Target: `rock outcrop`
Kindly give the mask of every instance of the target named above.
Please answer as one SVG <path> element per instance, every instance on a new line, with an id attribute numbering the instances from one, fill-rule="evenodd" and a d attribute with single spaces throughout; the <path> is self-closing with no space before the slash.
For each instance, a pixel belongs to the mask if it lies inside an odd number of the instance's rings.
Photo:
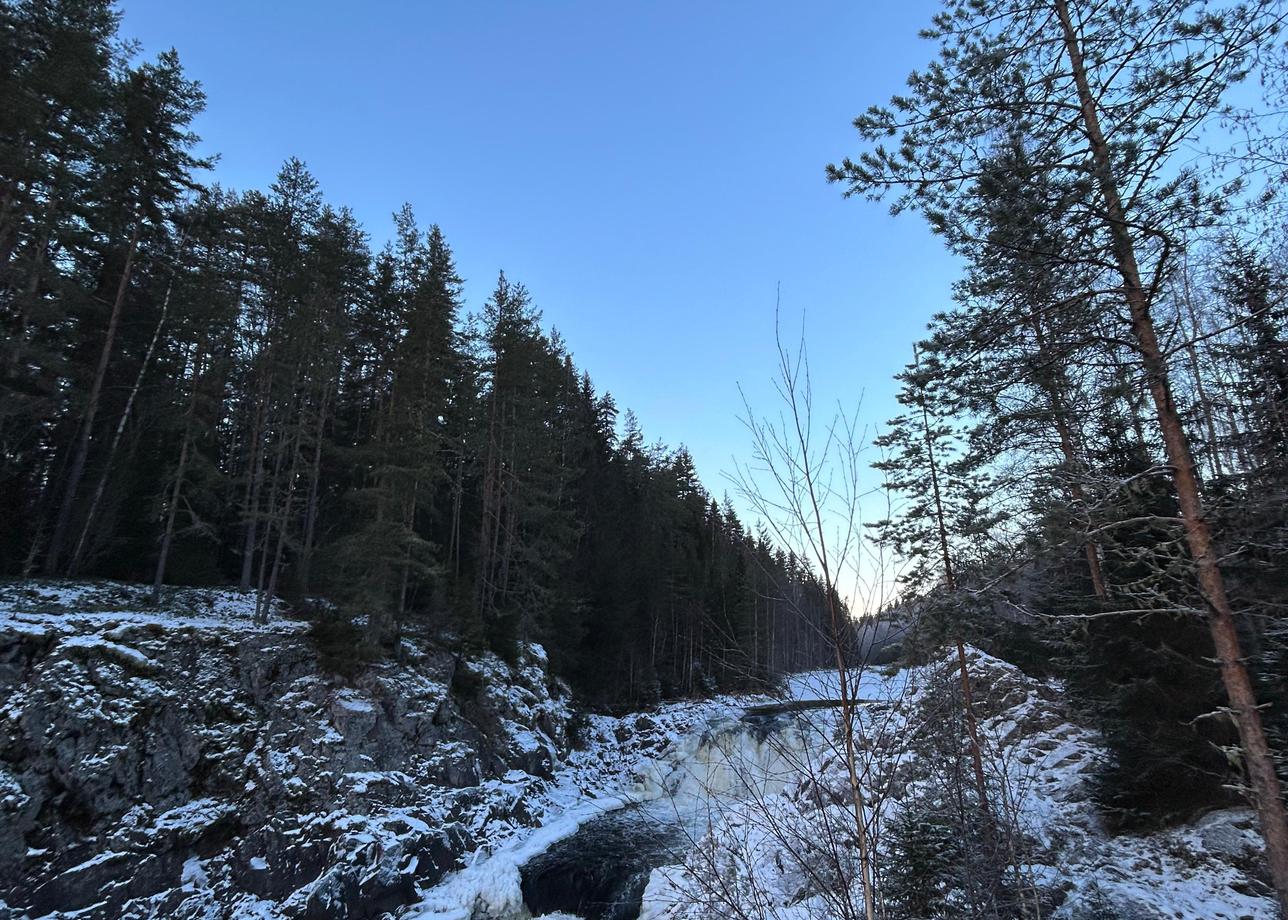
<path id="1" fill-rule="evenodd" d="M 536 647 L 514 668 L 491 656 L 463 662 L 424 639 L 403 639 L 399 662 L 367 666 L 348 680 L 326 670 L 305 624 L 278 615 L 265 627 L 252 623 L 253 600 L 226 592 L 175 591 L 160 611 L 146 605 L 142 591 L 125 586 L 25 585 L 0 590 L 0 915 L 39 917 L 65 911 L 84 918 L 265 916 L 374 917 L 409 901 L 453 867 L 492 821 L 524 822 L 523 797 L 505 793 L 504 776 L 547 774 L 567 749 L 570 714 L 566 690 L 550 679 Z"/>

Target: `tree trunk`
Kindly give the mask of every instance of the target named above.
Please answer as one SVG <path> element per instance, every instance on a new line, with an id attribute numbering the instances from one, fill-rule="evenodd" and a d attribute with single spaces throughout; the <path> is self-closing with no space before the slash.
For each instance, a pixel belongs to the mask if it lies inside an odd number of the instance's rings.
<path id="1" fill-rule="evenodd" d="M 176 268 L 169 281 L 164 295 L 158 321 L 118 422 L 78 539 L 68 565 L 68 574 L 74 577 L 78 572 L 84 550 L 100 504 L 111 474 L 113 463 L 122 437 L 168 316 L 174 283 L 174 275 L 178 273 Z M 183 252 L 185 237 L 181 236 L 178 249 L 179 256 Z"/>
<path id="2" fill-rule="evenodd" d="M 95 420 L 125 297 L 128 287 L 140 233 L 140 224 L 136 221 L 130 240 L 125 261 L 119 281 L 93 382 L 83 417 L 72 463 L 65 483 L 62 499 L 44 566 L 45 573 L 50 575 L 59 573 L 62 552 L 80 483 L 86 463 Z"/>
<path id="3" fill-rule="evenodd" d="M 35 300 L 39 289 L 43 266 L 48 249 L 50 232 L 46 230 L 40 243 L 33 248 L 30 271 L 25 296 L 18 300 L 16 329 L 12 332 L 7 358 L 7 370 L 11 374 L 16 371 L 21 360 L 23 348 L 26 342 L 29 317 L 30 313 L 26 302 Z"/>
<path id="4" fill-rule="evenodd" d="M 318 512 L 321 454 L 325 428 L 330 400 L 331 387 L 329 383 L 324 388 L 315 435 L 314 454 L 312 461 L 310 475 L 310 487 L 307 501 L 305 527 L 300 562 L 300 592 L 306 595 L 310 589 L 312 561 Z"/>
<path id="5" fill-rule="evenodd" d="M 16 205 L 19 184 L 17 178 L 12 178 L 3 184 L 3 189 L 0 193 L 0 271 L 7 269 L 11 255 L 16 245 L 18 234 L 18 220 L 11 220 L 13 213 L 17 210 Z"/>
<path id="6" fill-rule="evenodd" d="M 173 540 L 177 511 L 181 495 L 182 485 L 192 444 L 192 425 L 196 410 L 198 381 L 201 373 L 201 363 L 204 357 L 200 348 L 193 363 L 192 390 L 185 416 L 184 430 L 180 453 L 166 516 L 166 523 L 162 538 L 152 590 L 152 603 L 159 604 L 170 551 Z"/>
<path id="7" fill-rule="evenodd" d="M 251 429 L 250 448 L 245 499 L 245 509 L 246 523 L 243 537 L 242 564 L 239 582 L 239 590 L 244 593 L 250 590 L 253 571 L 254 549 L 256 544 L 259 510 L 259 497 L 263 479 L 263 467 L 262 452 L 269 394 L 271 390 L 272 373 L 263 373 L 257 391 L 255 411 Z"/>
<path id="8" fill-rule="evenodd" d="M 292 453 L 292 460 L 287 474 L 288 479 L 278 526 L 278 533 L 270 575 L 263 603 L 257 602 L 257 620 L 263 623 L 267 622 L 273 602 L 277 593 L 294 493 L 298 476 L 298 467 L 300 455 L 300 432 L 297 428 L 297 435 Z"/>
<path id="9" fill-rule="evenodd" d="M 1140 277 L 1134 244 L 1129 230 L 1077 38 L 1065 0 L 1054 0 L 1081 105 L 1081 116 L 1093 156 L 1115 258 L 1123 280 L 1132 327 L 1142 359 L 1177 492 L 1185 533 L 1201 590 L 1208 604 L 1208 619 L 1224 683 L 1239 732 L 1248 773 L 1266 847 L 1266 854 L 1282 913 L 1288 918 L 1288 823 L 1274 761 L 1263 727 L 1253 687 L 1244 663 L 1230 601 L 1227 596 L 1211 530 L 1204 515 L 1198 477 L 1186 435 L 1171 393 L 1167 367 L 1150 312 L 1149 298 Z"/>
<path id="10" fill-rule="evenodd" d="M 1208 451 L 1213 474 L 1218 478 L 1225 476 L 1221 463 L 1219 442 L 1211 402 L 1207 395 L 1195 341 L 1200 333 L 1198 319 L 1191 293 L 1188 266 L 1183 270 L 1183 297 L 1190 322 L 1191 330 L 1190 340 L 1186 344 L 1186 350 L 1194 380 L 1200 408 L 1204 419 L 1209 441 Z"/>
<path id="11" fill-rule="evenodd" d="M 458 446 L 456 469 L 452 488 L 453 492 L 451 526 L 448 557 L 453 567 L 453 572 L 456 577 L 460 576 L 461 553 L 461 529 L 464 486 L 464 461 L 463 446 Z"/>
<path id="12" fill-rule="evenodd" d="M 274 556 L 274 567 L 270 571 L 269 560 L 269 548 L 275 524 L 278 528 L 278 540 L 276 545 L 280 548 L 284 539 L 290 500 L 294 484 L 293 480 L 287 484 L 284 507 L 278 512 L 278 497 L 286 456 L 292 445 L 292 433 L 284 423 L 274 451 L 273 468 L 268 490 L 266 524 L 260 543 L 260 559 L 256 590 L 255 622 L 262 625 L 266 623 L 270 612 L 265 601 L 266 593 L 270 587 L 275 588 L 276 573 L 275 568 L 280 552 Z M 290 392 L 294 394 L 298 371 L 298 364 Z M 294 458 L 289 473 L 294 475 Z M 298 456 L 297 444 L 294 456 Z"/>

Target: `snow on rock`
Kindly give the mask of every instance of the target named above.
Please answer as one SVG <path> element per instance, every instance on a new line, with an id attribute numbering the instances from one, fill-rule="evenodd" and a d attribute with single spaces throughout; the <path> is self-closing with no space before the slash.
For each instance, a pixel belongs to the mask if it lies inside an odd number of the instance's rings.
<path id="1" fill-rule="evenodd" d="M 470 854 L 539 821 L 568 798 L 550 799 L 548 778 L 568 754 L 571 711 L 565 688 L 548 678 L 541 649 L 530 647 L 513 668 L 494 657 L 462 662 L 422 638 L 406 638 L 403 662 L 372 665 L 350 681 L 323 671 L 307 628 L 278 605 L 265 625 L 254 623 L 255 596 L 216 590 L 167 590 L 161 606 L 151 606 L 147 587 L 106 583 L 27 582 L 0 586 L 0 899 L 20 918 L 375 916 L 412 901 Z"/>
<path id="2" fill-rule="evenodd" d="M 848 784 L 833 709 L 802 707 L 795 714 L 747 717 L 745 698 L 673 703 L 629 716 L 575 715 L 568 689 L 550 676 L 542 648 L 526 646 L 513 666 L 490 654 L 463 661 L 415 636 L 404 638 L 402 662 L 373 665 L 349 681 L 323 671 L 305 625 L 276 607 L 267 624 L 254 623 L 254 597 L 229 591 L 169 590 L 161 607 L 151 607 L 145 587 L 96 583 L 20 583 L 0 587 L 0 918 L 208 918 L 377 917 L 391 911 L 409 920 L 473 920 L 528 917 L 520 889 L 524 864 L 602 813 L 643 801 L 670 807 L 694 828 L 695 846 L 685 863 L 653 870 L 641 916 L 653 920 L 710 917 L 695 899 L 695 879 L 718 866 L 734 891 L 770 900 L 780 920 L 827 915 L 827 903 L 760 818 L 770 813 L 782 828 L 809 835 L 820 813 L 846 807 Z M 1258 867 L 1262 847 L 1249 811 L 1214 812 L 1191 826 L 1142 837 L 1107 836 L 1089 801 L 1088 778 L 1104 748 L 1062 707 L 1060 686 L 1031 679 L 1010 665 L 971 649 L 979 717 L 994 781 L 1010 795 L 1035 854 L 1027 872 L 1059 901 L 1052 920 L 1088 920 L 1107 904 L 1124 916 L 1209 920 L 1274 916 Z M 930 690 L 945 661 L 919 670 L 865 672 L 853 685 L 863 700 L 861 747 L 876 765 L 863 782 L 886 795 L 886 823 L 927 784 L 927 752 L 907 743 L 933 715 Z M 783 694 L 788 702 L 828 701 L 840 695 L 836 675 L 825 671 L 793 676 Z"/>
<path id="3" fill-rule="evenodd" d="M 242 632 L 259 631 L 278 633 L 304 632 L 308 624 L 285 618 L 285 609 L 279 600 L 271 606 L 267 624 L 255 624 L 255 593 L 231 590 L 166 588 L 160 605 L 152 605 L 150 587 L 110 582 L 49 582 L 27 581 L 0 585 L 0 628 L 37 633 L 85 633 L 95 626 L 111 641 L 123 642 L 132 634 L 154 634 L 159 630 L 220 630 L 232 627 Z"/>
<path id="4" fill-rule="evenodd" d="M 734 764 L 746 767 L 742 758 L 730 756 L 736 736 L 750 733 L 740 719 L 748 702 L 766 702 L 765 698 L 720 697 L 711 700 L 665 703 L 653 712 L 617 717 L 592 714 L 585 717 L 581 744 L 565 755 L 547 781 L 516 771 L 496 781 L 525 803 L 529 821 L 494 830 L 484 845 L 469 856 L 464 867 L 425 892 L 419 902 L 400 915 L 406 920 L 494 920 L 529 917 L 521 892 L 522 869 L 529 861 L 604 813 L 637 803 L 663 800 L 682 809 L 694 808 L 700 779 L 723 778 L 724 788 L 732 790 L 751 775 L 766 777 L 773 771 L 733 771 Z M 547 914 L 548 920 L 568 915 Z M 510 697 L 522 701 L 522 692 Z"/>

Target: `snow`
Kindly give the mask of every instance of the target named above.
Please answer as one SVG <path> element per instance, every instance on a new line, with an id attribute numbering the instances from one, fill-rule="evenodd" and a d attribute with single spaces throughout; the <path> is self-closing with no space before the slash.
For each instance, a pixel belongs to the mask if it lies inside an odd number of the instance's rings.
<path id="1" fill-rule="evenodd" d="M 268 624 L 254 623 L 255 593 L 227 589 L 165 588 L 161 605 L 152 605 L 150 587 L 110 582 L 68 582 L 48 580 L 15 582 L 0 586 L 0 628 L 38 635 L 53 632 L 60 634 L 100 631 L 99 645 L 120 643 L 131 629 L 222 631 L 296 633 L 308 629 L 305 622 L 284 619 L 280 602 L 274 603 Z"/>
<path id="2" fill-rule="evenodd" d="M 407 786 L 414 786 L 414 780 L 405 774 L 395 771 L 358 771 L 345 773 L 342 780 L 349 785 L 349 791 L 355 794 L 364 795 L 369 791 L 372 786 L 383 784 Z"/>
<path id="3" fill-rule="evenodd" d="M 489 854 L 476 853 L 474 862 L 431 890 L 421 904 L 404 915 L 410 920 L 466 920 L 477 915 L 499 917 L 520 911 L 523 906 L 520 869 L 531 858 L 543 852 L 555 843 L 573 834 L 589 819 L 640 799 L 635 796 L 623 795 L 598 798 L 580 802 L 513 843 Z"/>
<path id="4" fill-rule="evenodd" d="M 144 673 L 155 673 L 159 668 L 153 660 L 137 650 L 97 636 L 71 636 L 60 640 L 60 647 L 67 649 L 76 648 L 96 650 L 117 661 Z"/>
<path id="5" fill-rule="evenodd" d="M 1098 736 L 1060 716 L 1061 686 L 1032 680 L 1011 665 L 971 649 L 971 672 L 988 676 L 1000 693 L 1001 711 L 979 722 L 995 798 L 1013 801 L 1020 826 L 1037 842 L 1028 871 L 1042 885 L 1064 891 L 1064 904 L 1050 917 L 1059 920 L 1080 916 L 1099 903 L 1130 912 L 1187 920 L 1226 920 L 1275 917 L 1274 903 L 1257 893 L 1237 864 L 1261 852 L 1250 811 L 1217 812 L 1193 826 L 1145 836 L 1107 836 L 1090 800 L 1088 781 L 1104 750 Z M 832 735 L 823 727 L 837 718 L 833 709 L 815 709 L 804 715 L 806 748 L 786 737 L 775 742 L 812 758 L 807 776 L 786 782 L 779 793 L 738 797 L 713 811 L 709 831 L 697 840 L 685 864 L 652 870 L 641 915 L 646 920 L 697 920 L 711 915 L 712 905 L 703 903 L 702 875 L 720 872 L 722 897 L 747 898 L 740 909 L 755 917 L 770 911 L 781 920 L 798 920 L 836 913 L 826 897 L 810 894 L 810 877 L 801 863 L 800 843 L 821 829 L 825 814 L 845 808 L 844 760 L 828 749 Z M 881 775 L 898 771 L 905 789 L 885 801 L 883 821 L 887 824 L 919 786 L 917 755 L 904 750 L 898 740 L 917 730 L 915 722 L 934 668 L 951 670 L 953 656 L 924 669 L 864 673 L 857 683 L 859 697 L 876 701 L 859 709 L 860 738 L 866 744 L 901 752 L 893 765 L 875 757 L 864 780 L 869 803 L 878 799 Z M 795 675 L 788 681 L 787 694 L 793 700 L 827 700 L 838 694 L 839 682 L 831 671 Z M 833 790 L 838 805 L 811 792 L 819 786 Z M 745 744 L 736 757 L 749 757 Z"/>
<path id="6" fill-rule="evenodd" d="M 180 832 L 197 833 L 236 812 L 234 805 L 211 798 L 203 798 L 191 801 L 168 811 L 157 818 L 153 826 L 156 833 L 171 832 Z"/>
<path id="7" fill-rule="evenodd" d="M 231 920 L 278 920 L 283 916 L 277 905 L 270 901 L 262 899 L 254 895 L 247 894 L 240 897 L 238 901 L 232 905 L 228 915 Z"/>
<path id="8" fill-rule="evenodd" d="M 402 915 L 409 920 L 505 920 L 529 916 L 522 902 L 521 875 L 525 863 L 606 812 L 641 803 L 686 826 L 696 846 L 688 864 L 655 868 L 645 893 L 643 920 L 687 920 L 705 915 L 687 903 L 698 847 L 718 845 L 730 854 L 730 876 L 770 897 L 781 920 L 799 920 L 828 912 L 764 827 L 763 814 L 807 830 L 817 804 L 845 784 L 836 741 L 837 711 L 824 706 L 782 716 L 744 718 L 746 706 L 774 702 L 769 696 L 669 703 L 649 713 L 584 718 L 584 748 L 570 752 L 560 734 L 572 717 L 569 698 L 550 693 L 544 648 L 529 645 L 516 672 L 494 656 L 463 662 L 501 709 L 496 723 L 522 767 L 457 790 L 389 769 L 347 745 L 385 714 L 371 696 L 350 687 L 280 698 L 310 731 L 276 747 L 266 741 L 244 756 L 261 784 L 281 783 L 298 801 L 307 800 L 309 768 L 320 760 L 346 796 L 334 812 L 299 815 L 300 828 L 328 827 L 344 853 L 370 861 L 370 870 L 414 874 L 418 859 L 399 846 L 413 835 L 427 836 L 458 821 L 478 847 Z M 1237 864 L 1261 845 L 1248 811 L 1215 812 L 1190 827 L 1139 837 L 1108 837 L 1089 802 L 1088 782 L 1104 748 L 1096 734 L 1071 722 L 1055 705 L 1062 688 L 1029 679 L 1012 666 L 971 649 L 972 666 L 1007 682 L 1006 705 L 980 723 L 992 774 L 1014 799 L 1024 829 L 1037 844 L 1031 875 L 1083 902 L 1140 903 L 1177 920 L 1228 920 L 1274 916 Z M 253 623 L 255 595 L 216 591 L 168 591 L 166 606 L 152 608 L 144 587 L 92 583 L 31 582 L 0 587 L 0 629 L 49 638 L 65 654 L 120 667 L 134 700 L 167 693 L 149 678 L 166 658 L 158 643 L 167 631 L 296 635 L 307 626 L 276 615 L 266 626 Z M 866 740 L 895 740 L 915 730 L 913 718 L 929 684 L 929 669 L 869 669 L 846 675 Z M 173 808 L 152 820 L 150 811 L 130 818 L 147 833 L 193 840 L 236 807 L 208 797 Z M 786 703 L 836 700 L 841 692 L 837 673 L 821 670 L 789 676 L 781 697 Z M 303 888 L 285 905 L 242 894 L 232 904 L 209 902 L 214 916 L 275 920 L 302 907 Z M 432 763 L 484 774 L 470 745 L 447 739 L 433 746 Z M 208 899 L 217 864 L 192 856 L 183 863 L 182 884 Z M 131 718 L 124 702 L 89 703 L 98 719 Z M 437 688 L 414 707 L 429 714 L 449 690 Z M 0 770 L 0 800 L 8 801 L 22 790 Z M 119 856 L 110 849 L 75 869 L 83 872 Z M 106 771 L 118 753 L 109 746 L 93 753 Z M 263 855 L 242 855 L 253 871 L 271 869 Z M 915 756 L 889 767 L 916 775 Z M 13 699 L 0 702 L 0 718 L 22 706 Z M 887 805 L 886 822 L 902 807 L 896 798 Z"/>
<path id="9" fill-rule="evenodd" d="M 353 690 L 347 688 L 338 692 L 335 696 L 335 703 L 343 709 L 356 713 L 375 713 L 375 708 L 371 701 L 360 696 Z"/>
<path id="10" fill-rule="evenodd" d="M 183 885 L 198 888 L 209 888 L 209 880 L 200 860 L 195 856 L 186 860 L 182 868 L 181 881 Z"/>

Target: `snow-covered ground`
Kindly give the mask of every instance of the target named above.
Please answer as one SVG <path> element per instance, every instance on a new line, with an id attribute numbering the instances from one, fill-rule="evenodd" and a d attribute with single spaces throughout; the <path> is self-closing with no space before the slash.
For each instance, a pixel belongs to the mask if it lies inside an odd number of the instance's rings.
<path id="1" fill-rule="evenodd" d="M 992 796 L 1013 815 L 1030 848 L 1023 875 L 1055 905 L 1052 920 L 1087 920 L 1108 916 L 1161 920 L 1271 920 L 1278 915 L 1267 884 L 1256 876 L 1263 847 L 1250 809 L 1213 812 L 1191 826 L 1142 836 L 1110 836 L 1091 805 L 1088 783 L 1097 760 L 1105 755 L 1096 734 L 1068 720 L 1058 683 L 1032 680 L 1010 664 L 972 649 L 970 653 Z M 716 911 L 777 920 L 811 920 L 838 915 L 838 902 L 861 903 L 860 887 L 828 893 L 829 874 L 824 847 L 810 852 L 810 841 L 852 826 L 846 773 L 831 712 L 806 714 L 819 734 L 809 734 L 819 749 L 782 793 L 725 809 L 682 865 L 658 868 L 650 879 L 641 916 L 647 920 L 700 920 Z M 867 813 L 876 839 L 877 862 L 890 857 L 880 835 L 927 786 L 928 764 L 914 742 L 932 711 L 932 676 L 952 673 L 951 658 L 920 669 L 895 671 L 869 670 L 857 679 L 858 696 L 875 702 L 861 709 L 859 736 L 862 781 L 867 800 L 880 814 Z M 793 677 L 788 692 L 794 699 L 833 699 L 838 693 L 836 674 L 817 673 Z"/>
<path id="2" fill-rule="evenodd" d="M 742 718 L 747 706 L 765 706 L 766 698 L 725 699 L 668 705 L 655 713 L 622 719 L 592 717 L 587 746 L 556 772 L 556 782 L 539 797 L 550 818 L 541 826 L 497 838 L 471 865 L 433 889 L 405 915 L 413 920 L 469 920 L 525 917 L 520 875 L 524 864 L 601 813 L 640 801 L 665 802 L 690 835 L 691 851 L 684 864 L 656 868 L 643 897 L 642 920 L 704 920 L 719 913 L 777 920 L 815 920 L 836 915 L 835 900 L 811 891 L 814 882 L 786 841 L 820 827 L 820 811 L 845 809 L 845 777 L 834 709 L 808 709 L 759 722 Z M 1250 810 L 1213 812 L 1192 826 L 1145 836 L 1109 836 L 1090 803 L 1087 782 L 1103 750 L 1095 733 L 1068 721 L 1058 684 L 1032 680 L 1011 665 L 971 649 L 991 775 L 998 795 L 1008 797 L 1033 848 L 1026 876 L 1056 902 L 1055 920 L 1082 920 L 1111 916 L 1176 920 L 1271 920 L 1276 914 L 1266 886 L 1249 875 L 1261 847 Z M 886 827 L 919 791 L 920 755 L 900 744 L 925 716 L 932 674 L 952 667 L 948 660 L 920 669 L 870 669 L 850 675 L 850 692 L 864 701 L 861 736 L 870 751 L 869 800 L 880 800 Z M 787 703 L 838 699 L 840 682 L 833 671 L 794 674 L 781 697 Z M 836 804 L 819 808 L 819 786 L 832 787 Z M 715 898 L 707 878 L 722 873 L 721 889 Z"/>
<path id="3" fill-rule="evenodd" d="M 529 916 L 523 900 L 523 866 L 609 811 L 638 806 L 681 827 L 688 842 L 684 861 L 652 872 L 641 916 L 653 920 L 696 920 L 714 915 L 705 880 L 718 876 L 747 917 L 792 920 L 836 915 L 808 861 L 820 829 L 845 825 L 848 784 L 835 708 L 807 706 L 841 695 L 835 672 L 793 675 L 775 710 L 769 697 L 682 702 L 623 717 L 585 716 L 572 744 L 573 702 L 547 674 L 542 649 L 531 646 L 516 667 L 489 656 L 455 664 L 440 650 L 409 644 L 403 664 L 376 666 L 354 683 L 338 682 L 319 671 L 303 624 L 276 608 L 265 626 L 253 623 L 254 597 L 231 591 L 170 589 L 157 609 L 142 585 L 30 583 L 0 585 L 0 637 L 13 651 L 8 697 L 0 700 L 0 870 L 26 873 L 44 891 L 9 889 L 44 904 L 84 894 L 69 911 L 33 911 L 29 917 L 115 917 L 124 902 L 138 918 L 283 918 L 380 897 L 405 920 L 518 920 Z M 1029 843 L 1024 876 L 1056 901 L 1053 920 L 1122 916 L 1152 920 L 1268 920 L 1276 914 L 1258 870 L 1260 841 L 1246 809 L 1212 813 L 1193 825 L 1143 837 L 1107 835 L 1090 801 L 1089 778 L 1103 750 L 1095 733 L 1070 720 L 1058 685 L 1031 679 L 1010 664 L 971 650 L 980 718 L 995 794 L 1009 805 Z M 850 680 L 850 692 L 862 701 L 858 737 L 867 801 L 879 804 L 877 859 L 885 858 L 881 833 L 929 786 L 930 756 L 917 742 L 936 715 L 932 690 L 949 661 L 909 670 L 869 669 Z M 39 828 L 40 802 L 57 803 L 52 777 L 98 809 L 93 837 Z M 474 697 L 452 688 L 454 668 L 473 674 Z"/>
<path id="4" fill-rule="evenodd" d="M 240 592 L 228 589 L 198 589 L 166 588 L 161 605 L 151 604 L 151 588 L 141 585 L 112 582 L 49 582 L 27 581 L 0 584 L 0 627 L 19 630 L 25 627 L 79 634 L 95 628 L 118 629 L 124 625 L 168 629 L 261 631 L 277 633 L 304 632 L 308 625 L 301 621 L 284 618 L 282 603 L 274 604 L 264 625 L 254 622 L 256 600 L 254 592 Z"/>

